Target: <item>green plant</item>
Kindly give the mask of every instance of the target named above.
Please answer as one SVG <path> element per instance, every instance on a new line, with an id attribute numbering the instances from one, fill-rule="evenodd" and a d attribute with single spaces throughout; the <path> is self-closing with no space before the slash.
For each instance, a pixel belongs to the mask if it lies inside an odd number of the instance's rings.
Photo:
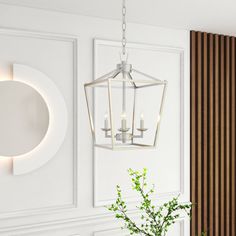
<path id="1" fill-rule="evenodd" d="M 132 182 L 132 187 L 141 197 L 141 201 L 139 206 L 136 206 L 141 213 L 140 219 L 140 223 L 136 223 L 129 215 L 128 212 L 127 205 L 123 199 L 121 189 L 119 185 L 116 186 L 117 192 L 117 198 L 115 203 L 108 207 L 109 210 L 115 213 L 115 217 L 124 221 L 123 229 L 127 229 L 130 233 L 130 235 L 160 236 L 165 236 L 169 229 L 180 217 L 180 212 L 183 211 L 190 217 L 191 204 L 179 204 L 178 197 L 174 198 L 170 201 L 159 207 L 153 205 L 152 201 L 150 197 L 154 192 L 154 185 L 152 188 L 148 188 L 147 181 L 147 170 L 143 168 L 143 172 L 140 172 L 129 169 L 128 172 L 131 178 Z"/>

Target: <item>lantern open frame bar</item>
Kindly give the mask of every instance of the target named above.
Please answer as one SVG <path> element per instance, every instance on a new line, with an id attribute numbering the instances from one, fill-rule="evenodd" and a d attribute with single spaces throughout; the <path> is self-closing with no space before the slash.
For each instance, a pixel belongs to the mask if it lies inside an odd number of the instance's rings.
<path id="1" fill-rule="evenodd" d="M 158 134 L 159 134 L 160 126 L 167 86 L 168 82 L 165 80 L 161 80 L 132 68 L 132 64 L 127 64 L 126 60 L 117 65 L 118 68 L 104 75 L 90 83 L 84 85 L 86 99 L 89 118 L 94 144 L 95 147 L 99 147 L 112 150 L 122 150 L 154 148 L 157 146 Z M 134 141 L 134 139 L 142 139 L 144 136 L 144 134 L 147 129 L 144 127 L 136 128 L 139 132 L 138 136 L 134 134 L 135 128 L 134 123 L 135 125 L 136 99 L 136 93 L 138 90 L 153 86 L 162 86 L 162 92 L 159 110 L 158 115 L 156 119 L 156 123 L 154 140 L 148 145 L 139 143 Z M 110 128 L 105 127 L 100 129 L 104 132 L 104 137 L 111 140 L 110 144 L 106 144 L 97 142 L 96 138 L 96 134 L 93 114 L 94 114 L 93 110 L 89 107 L 89 97 L 88 88 L 92 88 L 93 90 L 96 88 L 106 88 L 108 96 L 108 106 L 109 114 Z M 118 129 L 118 134 L 115 130 L 114 121 L 113 105 L 112 96 L 112 88 L 115 88 L 114 82 L 119 82 L 124 86 L 118 87 L 122 89 L 123 97 L 120 98 L 123 100 L 123 112 L 126 108 L 125 100 L 126 98 L 126 89 L 133 89 L 134 91 L 132 118 L 131 129 L 131 133 L 127 133 L 129 129 L 122 128 Z M 142 77 L 142 79 L 136 79 L 135 74 Z M 90 96 L 95 96 L 93 92 L 92 95 Z M 117 78 L 120 76 L 121 74 L 121 78 Z"/>

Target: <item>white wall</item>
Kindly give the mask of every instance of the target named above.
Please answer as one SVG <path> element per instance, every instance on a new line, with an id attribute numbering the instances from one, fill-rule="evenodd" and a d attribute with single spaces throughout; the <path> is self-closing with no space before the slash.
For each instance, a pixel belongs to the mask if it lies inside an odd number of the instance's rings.
<path id="1" fill-rule="evenodd" d="M 61 90 L 69 107 L 71 124 L 63 147 L 51 161 L 44 167 L 33 173 L 18 178 L 10 175 L 9 169 L 10 161 L 1 158 L 0 178 L 0 235 L 59 235 L 67 236 L 78 235 L 82 236 L 97 235 L 122 235 L 119 230 L 119 226 L 111 215 L 102 207 L 94 207 L 94 175 L 96 180 L 102 181 L 103 167 L 112 168 L 127 168 L 127 163 L 116 162 L 116 167 L 109 160 L 105 163 L 106 159 L 112 158 L 114 154 L 110 152 L 106 157 L 98 161 L 100 179 L 96 179 L 93 155 L 98 150 L 93 151 L 92 142 L 89 126 L 83 90 L 83 83 L 93 80 L 93 38 L 98 38 L 110 40 L 120 40 L 120 22 L 38 10 L 0 5 L 0 27 L 7 29 L 1 31 L 0 42 L 8 37 L 15 45 L 19 40 L 19 35 L 25 35 L 20 51 L 15 51 L 17 59 L 36 66 L 46 73 L 50 74 Z M 189 31 L 167 29 L 135 24 L 128 24 L 128 41 L 148 45 L 156 45 L 160 47 L 177 48 L 182 51 L 184 56 L 181 65 L 181 57 L 175 58 L 167 69 L 171 71 L 173 66 L 179 69 L 182 75 L 182 79 L 177 75 L 179 86 L 176 91 L 183 89 L 178 103 L 169 105 L 178 108 L 180 122 L 179 133 L 179 139 L 174 143 L 164 144 L 169 147 L 179 145 L 180 152 L 175 159 L 176 165 L 171 167 L 171 173 L 182 181 L 181 198 L 184 202 L 189 200 L 189 73 Z M 162 155 L 159 162 L 150 162 L 154 171 L 161 172 L 158 176 L 159 186 L 166 186 L 166 180 L 170 174 L 165 163 L 172 163 L 171 157 Z M 183 220 L 172 229 L 179 235 L 189 236 L 189 226 L 187 220 Z M 77 86 L 78 90 L 77 109 L 74 107 L 76 96 L 73 96 L 73 76 L 78 68 Z M 77 114 L 78 131 L 77 137 L 72 135 L 76 126 L 72 119 Z M 78 63 L 73 53 L 76 49 L 75 40 L 78 40 Z M 120 180 L 124 185 L 126 181 L 125 172 L 121 172 Z M 180 187 L 170 185 L 169 192 L 176 192 Z M 117 180 L 113 178 L 110 186 L 117 185 Z M 40 60 L 37 52 L 46 53 Z M 76 160 L 72 154 L 78 147 Z M 9 51 L 14 58 L 14 52 L 9 47 Z M 166 194 L 161 201 L 169 199 Z M 155 68 L 155 62 L 151 62 L 151 67 Z M 172 129 L 165 131 L 171 135 Z M 15 29 L 20 31 L 8 31 L 8 29 Z M 5 45 L 11 47 L 8 40 Z M 136 167 L 143 167 L 142 162 Z M 95 189 L 102 195 L 100 189 Z M 27 194 L 20 193 L 24 190 Z M 35 49 L 35 54 L 31 53 Z M 75 68 L 72 63 L 76 63 Z"/>

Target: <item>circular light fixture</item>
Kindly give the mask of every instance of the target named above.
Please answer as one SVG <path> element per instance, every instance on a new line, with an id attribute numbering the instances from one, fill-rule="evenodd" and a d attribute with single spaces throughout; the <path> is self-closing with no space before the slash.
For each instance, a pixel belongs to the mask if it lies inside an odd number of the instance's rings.
<path id="1" fill-rule="evenodd" d="M 48 162 L 52 158 L 53 158 L 59 149 L 63 142 L 66 134 L 67 128 L 68 116 L 67 111 L 66 104 L 62 95 L 57 87 L 48 76 L 41 72 L 31 67 L 25 65 L 17 64 L 13 64 L 13 78 L 12 83 L 16 82 L 23 84 L 32 88 L 42 99 L 45 103 L 48 110 L 48 126 L 46 130 L 45 134 L 39 143 L 31 150 L 20 155 L 12 156 L 13 160 L 13 174 L 16 175 L 26 174 L 39 168 Z M 0 154 L 2 157 L 2 152 Z"/>
<path id="2" fill-rule="evenodd" d="M 18 156 L 28 152 L 35 148 L 42 140 L 45 136 L 47 132 L 49 124 L 49 113 L 47 105 L 45 101 L 39 93 L 34 89 L 30 86 L 24 83 L 12 80 L 8 81 L 4 81 L 0 82 L 0 132 L 0 155 L 10 157 L 14 156 Z"/>

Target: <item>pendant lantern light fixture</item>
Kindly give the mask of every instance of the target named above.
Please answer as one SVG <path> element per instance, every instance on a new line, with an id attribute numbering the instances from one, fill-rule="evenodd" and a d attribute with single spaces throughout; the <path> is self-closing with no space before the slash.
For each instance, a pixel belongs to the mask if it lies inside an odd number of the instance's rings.
<path id="1" fill-rule="evenodd" d="M 121 61 L 114 70 L 104 75 L 90 83 L 84 85 L 88 111 L 93 139 L 95 147 L 99 147 L 114 150 L 120 150 L 152 148 L 157 147 L 157 142 L 164 102 L 167 86 L 167 81 L 156 78 L 136 69 L 127 61 L 126 40 L 126 2 L 123 0 L 122 11 L 122 50 Z"/>

